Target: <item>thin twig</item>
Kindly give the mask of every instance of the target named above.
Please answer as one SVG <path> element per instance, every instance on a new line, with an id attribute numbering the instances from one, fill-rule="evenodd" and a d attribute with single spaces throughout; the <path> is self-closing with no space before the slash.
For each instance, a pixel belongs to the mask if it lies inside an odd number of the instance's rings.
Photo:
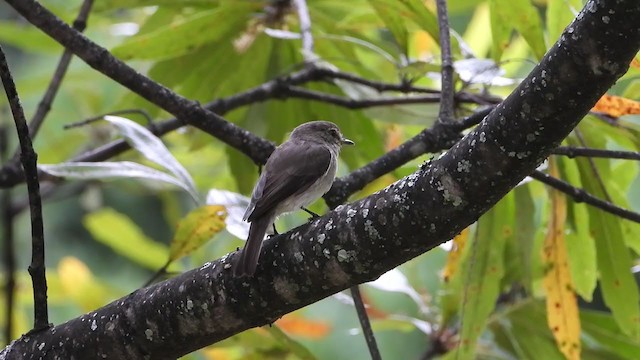
<path id="1" fill-rule="evenodd" d="M 361 325 L 363 329 L 363 332 L 372 360 L 382 360 L 375 337 L 372 330 L 371 326 L 362 297 L 359 290 L 359 286 L 357 285 L 350 288 L 350 289 L 358 317 Z"/>
<path id="2" fill-rule="evenodd" d="M 309 14 L 308 8 L 305 0 L 294 0 L 295 5 L 297 12 L 299 20 L 301 36 L 302 36 L 302 50 L 303 56 L 306 61 L 311 61 L 315 59 L 314 52 L 314 42 L 311 30 L 311 20 Z"/>
<path id="3" fill-rule="evenodd" d="M 291 86 L 300 85 L 312 81 L 327 81 L 333 78 L 345 80 L 367 86 L 379 91 L 389 91 L 414 92 L 432 94 L 439 94 L 438 90 L 432 90 L 401 85 L 372 81 L 347 73 L 323 68 L 307 66 L 303 69 L 294 73 L 274 79 L 240 93 L 224 98 L 220 98 L 205 105 L 206 109 L 221 115 L 240 107 L 276 98 L 287 98 L 287 91 Z M 118 140 L 84 153 L 68 161 L 104 161 L 125 151 L 131 147 L 124 140 Z M 12 164 L 8 164 L 0 170 L 0 187 L 9 187 L 17 184 L 23 180 L 18 168 Z M 150 129 L 155 135 L 161 136 L 186 125 L 181 119 L 173 118 L 164 121 L 156 122 Z M 499 102 L 500 98 L 485 95 L 478 97 L 472 94 L 462 92 L 455 95 L 459 102 L 488 103 L 493 104 Z M 263 146 L 265 153 L 258 157 L 249 157 L 256 163 L 264 162 L 274 147 L 265 140 Z M 338 103 L 344 103 L 348 106 L 355 106 L 344 98 L 339 98 Z M 379 103 L 372 103 L 371 106 L 383 106 Z M 323 96 L 318 96 L 317 101 L 322 101 Z M 247 141 L 254 141 L 256 138 L 248 138 Z M 314 92 L 310 94 L 304 94 L 310 96 L 315 96 Z M 366 107 L 363 103 L 356 106 Z M 335 99 L 330 97 L 329 101 Z"/>
<path id="4" fill-rule="evenodd" d="M 50 83 L 43 97 L 39 103 L 36 112 L 29 123 L 30 137 L 35 138 L 46 116 L 51 108 L 54 99 L 60 87 L 62 80 L 65 75 L 73 55 L 72 51 L 66 49 L 61 57 Z M 82 33 L 86 27 L 89 14 L 93 4 L 93 0 L 84 0 L 78 15 L 76 19 L 73 23 L 73 28 Z"/>
<path id="5" fill-rule="evenodd" d="M 104 119 L 105 116 L 111 115 L 115 115 L 130 114 L 134 113 L 142 115 L 147 120 L 148 124 L 152 124 L 152 119 L 148 112 L 143 109 L 125 109 L 121 110 L 114 111 L 99 115 L 88 118 L 81 121 L 67 124 L 62 127 L 66 130 L 73 128 L 81 127 L 100 120 Z"/>
<path id="6" fill-rule="evenodd" d="M 6 317 L 4 331 L 6 342 L 4 343 L 8 343 L 12 340 L 15 291 L 15 283 L 16 264 L 15 260 L 14 219 L 11 207 L 11 189 L 6 189 L 2 195 L 1 210 L 3 233 L 3 260 L 5 268 L 5 281 L 4 285 L 5 297 L 5 311 Z M 6 126 L 0 126 L 0 159 L 5 160 L 8 158 L 8 125 Z"/>
<path id="7" fill-rule="evenodd" d="M 318 101 L 329 103 L 350 109 L 358 109 L 394 105 L 413 104 L 436 103 L 440 101 L 440 97 L 432 95 L 412 96 L 371 99 L 353 99 L 332 94 L 320 92 L 299 87 L 292 86 L 287 89 L 286 94 L 292 97 Z"/>
<path id="8" fill-rule="evenodd" d="M 575 187 L 564 181 L 553 177 L 536 169 L 530 176 L 535 179 L 560 191 L 572 197 L 577 202 L 583 202 L 590 205 L 625 219 L 640 223 L 640 213 L 634 212 L 617 206 L 607 201 L 605 201 L 594 196 L 582 189 Z"/>
<path id="9" fill-rule="evenodd" d="M 608 202 L 612 203 L 612 200 L 606 188 L 605 184 L 595 163 L 593 158 L 589 157 L 587 159 L 594 175 L 599 185 L 604 196 Z M 583 147 L 588 147 L 584 138 L 580 130 L 577 127 L 574 131 L 579 141 Z"/>
<path id="10" fill-rule="evenodd" d="M 591 157 L 615 159 L 640 160 L 640 152 L 610 150 L 604 149 L 598 149 L 586 147 L 579 147 L 561 146 L 553 150 L 552 153 L 556 155 L 563 155 L 571 158 L 578 157 Z"/>
<path id="11" fill-rule="evenodd" d="M 442 122 L 450 122 L 454 121 L 454 97 L 453 74 L 453 66 L 451 52 L 449 23 L 446 0 L 436 0 L 437 8 L 439 31 L 439 40 L 441 51 L 441 84 L 442 82 L 441 98 L 438 121 Z"/>
<path id="12" fill-rule="evenodd" d="M 20 155 L 28 190 L 31 216 L 32 238 L 32 257 L 29 272 L 32 278 L 34 294 L 34 326 L 33 331 L 41 330 L 49 327 L 47 304 L 47 286 L 45 274 L 45 256 L 42 209 L 37 168 L 37 155 L 34 150 L 29 134 L 29 130 L 13 79 L 10 72 L 4 52 L 0 46 L 0 75 L 10 106 L 15 123 L 21 150 Z"/>

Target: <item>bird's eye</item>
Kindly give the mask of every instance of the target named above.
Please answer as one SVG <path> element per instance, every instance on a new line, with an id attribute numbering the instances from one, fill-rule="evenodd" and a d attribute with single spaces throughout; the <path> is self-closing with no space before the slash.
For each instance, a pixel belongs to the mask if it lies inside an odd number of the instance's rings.
<path id="1" fill-rule="evenodd" d="M 339 137 L 339 133 L 337 129 L 333 128 L 331 128 L 330 130 L 329 128 L 329 133 L 333 136 L 335 137 Z"/>

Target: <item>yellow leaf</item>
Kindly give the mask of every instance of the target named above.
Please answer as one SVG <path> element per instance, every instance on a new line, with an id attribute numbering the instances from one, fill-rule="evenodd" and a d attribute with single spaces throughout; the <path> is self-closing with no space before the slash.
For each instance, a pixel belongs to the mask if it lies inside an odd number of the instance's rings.
<path id="1" fill-rule="evenodd" d="M 433 49 L 435 48 L 435 42 L 428 33 L 422 30 L 419 30 L 414 33 L 414 45 L 417 58 L 422 60 L 427 59 L 431 57 L 433 53 Z"/>
<path id="2" fill-rule="evenodd" d="M 176 233 L 171 243 L 170 249 L 169 262 L 173 261 L 189 254 L 200 247 L 216 234 L 224 229 L 227 213 L 223 205 L 206 205 L 192 211 L 185 217 L 181 220 L 177 227 Z"/>
<path id="3" fill-rule="evenodd" d="M 206 359 L 215 360 L 233 360 L 240 359 L 241 357 L 239 349 L 233 348 L 227 348 L 215 347 L 211 346 L 206 348 L 202 350 L 202 352 Z"/>
<path id="4" fill-rule="evenodd" d="M 625 115 L 640 114 L 640 102 L 617 96 L 607 95 L 603 95 L 590 111 L 602 113 L 615 118 Z"/>
<path id="5" fill-rule="evenodd" d="M 92 274 L 89 268 L 80 260 L 74 257 L 68 256 L 61 259 L 58 265 L 58 273 L 61 285 L 67 296 L 75 302 L 85 311 L 91 311 L 101 306 L 113 297 L 105 286 L 98 281 Z"/>
<path id="6" fill-rule="evenodd" d="M 448 282 L 451 278 L 456 272 L 458 268 L 461 256 L 464 248 L 467 242 L 469 234 L 469 228 L 465 228 L 461 233 L 454 237 L 452 249 L 448 252 L 447 261 L 443 270 L 442 275 L 444 282 Z"/>
<path id="7" fill-rule="evenodd" d="M 320 339 L 325 337 L 331 329 L 331 326 L 325 322 L 321 321 L 307 319 L 295 314 L 288 314 L 276 321 L 276 324 L 284 331 L 288 334 L 305 337 L 311 339 Z"/>
<path id="8" fill-rule="evenodd" d="M 575 292 L 568 262 L 568 255 L 565 241 L 564 230 L 567 212 L 566 199 L 562 193 L 556 190 L 550 190 L 552 211 L 544 243 L 543 254 L 543 260 L 545 264 L 545 276 L 543 282 L 546 293 L 547 320 L 560 351 L 570 360 L 580 360 L 580 323 Z M 556 177 L 560 176 L 556 163 L 550 158 L 550 174 Z"/>

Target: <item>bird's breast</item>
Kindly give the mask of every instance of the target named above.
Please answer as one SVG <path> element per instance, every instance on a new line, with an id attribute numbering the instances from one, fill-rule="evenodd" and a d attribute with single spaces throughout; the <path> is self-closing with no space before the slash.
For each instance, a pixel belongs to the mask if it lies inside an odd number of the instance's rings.
<path id="1" fill-rule="evenodd" d="M 279 205 L 276 213 L 280 214 L 297 210 L 312 203 L 329 191 L 335 178 L 337 166 L 337 155 L 332 152 L 330 165 L 324 175 L 322 176 L 305 191 L 300 193 L 296 193 L 288 198 Z"/>

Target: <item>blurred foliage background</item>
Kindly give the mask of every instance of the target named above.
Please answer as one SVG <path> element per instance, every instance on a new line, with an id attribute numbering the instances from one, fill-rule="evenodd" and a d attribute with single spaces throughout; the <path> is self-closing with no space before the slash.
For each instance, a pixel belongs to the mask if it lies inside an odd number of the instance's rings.
<path id="1" fill-rule="evenodd" d="M 640 226 L 575 202 L 532 181 L 521 184 L 478 222 L 451 242 L 407 263 L 363 289 L 383 359 L 451 358 L 512 359 L 636 359 L 640 353 L 640 303 L 632 269 L 637 268 L 640 249 Z M 228 0 L 96 0 L 85 34 L 143 73 L 180 94 L 203 103 L 234 94 L 300 68 L 303 62 L 300 40 L 291 38 L 299 31 L 298 18 L 288 1 Z M 125 179 L 113 181 L 65 181 L 46 199 L 44 210 L 51 322 L 57 324 L 112 301 L 142 286 L 167 260 L 178 222 L 196 207 L 184 190 L 160 183 Z M 317 60 L 364 78 L 392 83 L 409 80 L 420 86 L 439 90 L 439 52 L 434 0 L 308 0 Z M 457 87 L 479 95 L 507 96 L 532 68 L 583 6 L 582 0 L 449 0 Z M 375 159 L 435 122 L 439 104 L 396 105 L 353 110 L 317 101 L 286 99 L 253 104 L 225 114 L 226 119 L 279 144 L 297 124 L 319 118 L 336 122 L 358 146 L 343 151 L 339 175 L 343 175 Z M 368 359 L 369 355 L 348 294 L 338 294 L 282 318 L 274 327 L 251 330 L 185 357 L 189 359 Z M 121 136 L 106 121 L 64 131 L 64 125 L 118 110 L 139 108 L 158 120 L 172 117 L 74 58 L 50 113 L 34 143 L 42 164 L 56 164 Z M 198 130 L 187 128 L 163 136 L 163 143 L 187 170 L 201 195 L 218 188 L 248 196 L 258 175 L 257 167 L 243 155 Z M 33 115 L 51 77 L 63 48 L 15 14 L 6 4 L 0 4 L 0 42 L 8 55 L 27 118 Z M 640 212 L 640 180 L 637 161 L 555 157 L 547 165 L 548 172 L 620 205 Z M 29 330 L 32 319 L 31 283 L 26 270 L 30 259 L 30 230 L 24 185 L 11 190 L 14 207 L 20 210 L 13 220 L 18 266 L 14 326 L 9 338 L 2 332 L 1 345 Z M 581 138 L 574 134 L 565 141 L 567 145 L 639 151 L 640 116 L 626 115 L 609 122 L 590 114 L 579 124 Z M 193 268 L 242 246 L 241 239 L 223 230 L 201 247 L 169 265 L 170 273 Z M 609 92 L 631 100 L 640 98 L 640 71 L 636 65 Z M 373 182 L 353 198 L 363 197 L 414 171 L 430 153 Z M 345 84 L 311 83 L 305 87 L 326 93 L 371 98 L 380 95 Z M 70 24 L 80 8 L 81 0 L 47 0 L 42 3 Z M 17 145 L 5 97 L 0 97 L 0 126 L 9 126 L 9 157 Z M 279 219 L 279 227 L 286 230 L 307 220 L 305 212 Z M 115 159 L 152 165 L 136 151 L 128 151 Z M 6 324 L 5 291 L 0 291 L 0 324 Z M 457 116 L 469 115 L 477 105 L 465 104 L 457 109 Z M 143 125 L 147 120 L 138 114 L 123 115 Z M 310 208 L 322 214 L 327 208 L 321 200 Z M 0 279 L 7 277 L 3 266 Z"/>

